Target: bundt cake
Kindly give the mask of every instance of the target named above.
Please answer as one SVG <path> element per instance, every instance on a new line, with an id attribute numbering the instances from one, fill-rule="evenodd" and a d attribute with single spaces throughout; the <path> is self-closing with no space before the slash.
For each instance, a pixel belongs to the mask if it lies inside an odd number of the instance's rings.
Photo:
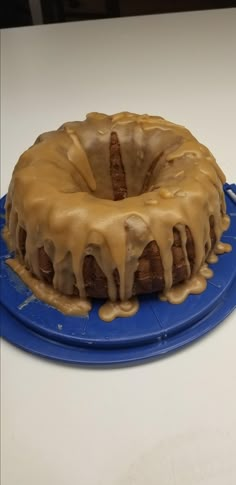
<path id="1" fill-rule="evenodd" d="M 16 259 L 8 261 L 39 297 L 67 312 L 83 314 L 91 307 L 88 298 L 108 298 L 108 303 L 101 308 L 100 315 L 104 320 L 110 320 L 119 315 L 130 315 L 137 311 L 138 305 L 136 295 L 155 292 L 161 293 L 161 297 L 175 303 L 183 300 L 189 292 L 202 292 L 206 285 L 205 278 L 211 275 L 206 263 L 217 261 L 216 253 L 230 251 L 230 246 L 219 242 L 222 234 L 229 226 L 223 191 L 224 175 L 209 150 L 197 141 L 187 129 L 156 116 L 140 115 L 124 112 L 110 116 L 99 113 L 88 113 L 86 120 L 66 123 L 57 130 L 40 135 L 32 146 L 20 158 L 14 170 L 6 201 L 6 228 Z"/>

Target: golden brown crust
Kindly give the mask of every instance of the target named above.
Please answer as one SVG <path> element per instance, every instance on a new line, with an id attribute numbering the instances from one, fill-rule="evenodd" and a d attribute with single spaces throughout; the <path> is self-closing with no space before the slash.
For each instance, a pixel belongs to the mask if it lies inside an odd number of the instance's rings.
<path id="1" fill-rule="evenodd" d="M 113 192 L 113 198 L 116 202 L 116 200 L 121 200 L 127 197 L 127 189 L 125 173 L 124 166 L 122 160 L 120 149 L 120 145 L 117 134 L 116 132 L 112 132 L 110 139 L 110 175 L 112 184 Z"/>
<path id="2" fill-rule="evenodd" d="M 42 247 L 38 249 L 38 253 L 39 267 L 42 279 L 47 282 L 51 284 L 52 284 L 54 274 L 53 265 L 49 257 L 46 253 L 43 247 Z"/>
<path id="3" fill-rule="evenodd" d="M 19 227 L 18 240 L 18 245 L 19 251 L 22 257 L 24 258 L 25 254 L 25 249 L 26 235 L 26 231 L 21 227 Z"/>

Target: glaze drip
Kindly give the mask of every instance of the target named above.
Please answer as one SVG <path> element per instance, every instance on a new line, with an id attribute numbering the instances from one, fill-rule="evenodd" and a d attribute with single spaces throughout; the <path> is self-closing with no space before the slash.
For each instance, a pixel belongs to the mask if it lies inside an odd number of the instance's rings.
<path id="1" fill-rule="evenodd" d="M 120 302 L 113 302 L 109 301 L 102 305 L 99 310 L 99 314 L 100 318 L 104 321 L 109 322 L 113 321 L 115 318 L 120 317 L 130 317 L 136 314 L 139 308 L 139 303 L 137 299 L 138 298 L 133 298 L 128 301 Z"/>
<path id="2" fill-rule="evenodd" d="M 120 301 L 119 308 L 135 295 L 135 279 L 143 252 L 149 243 L 155 242 L 160 255 L 163 271 L 163 295 L 170 300 L 180 301 L 183 296 L 204 287 L 205 277 L 199 273 L 206 261 L 212 262 L 217 260 L 217 254 L 229 251 L 230 246 L 220 242 L 221 234 L 229 227 L 229 218 L 226 213 L 223 186 L 225 177 L 209 150 L 198 142 L 187 129 L 158 117 L 124 112 L 111 116 L 98 113 L 90 113 L 85 121 L 65 123 L 59 130 L 48 133 L 38 138 L 36 143 L 20 157 L 13 174 L 6 201 L 7 227 L 12 247 L 21 261 L 39 280 L 52 275 L 52 285 L 59 293 L 77 294 L 83 303 L 87 297 L 87 283 L 84 270 L 86 256 L 93 257 L 106 279 L 107 293 L 111 302 Z M 180 286 L 173 287 L 173 258 L 174 228 L 178 231 L 181 242 L 182 265 L 185 269 L 183 278 L 188 280 Z M 189 246 L 186 226 L 193 241 L 194 256 L 190 265 Z M 51 263 L 46 270 L 39 261 L 39 252 L 46 255 Z M 116 305 L 106 304 L 107 314 L 115 314 Z M 116 173 L 118 183 L 114 184 L 111 172 Z M 214 243 L 211 235 L 212 226 L 214 231 Z"/>
<path id="3" fill-rule="evenodd" d="M 77 297 L 63 295 L 53 288 L 42 281 L 38 280 L 31 275 L 20 262 L 15 259 L 8 259 L 6 262 L 19 276 L 22 280 L 32 291 L 36 297 L 42 300 L 46 303 L 58 309 L 63 313 L 70 315 L 77 315 L 86 317 L 88 314 L 92 307 L 90 302 L 86 299 L 76 298 Z"/>

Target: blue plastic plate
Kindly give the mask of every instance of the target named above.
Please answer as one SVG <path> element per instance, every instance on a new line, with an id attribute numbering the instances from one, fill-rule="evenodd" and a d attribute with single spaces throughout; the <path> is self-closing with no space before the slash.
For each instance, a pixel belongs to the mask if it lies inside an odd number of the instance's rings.
<path id="1" fill-rule="evenodd" d="M 87 318 L 66 316 L 55 309 L 36 299 L 32 293 L 11 269 L 6 265 L 5 260 L 9 254 L 3 239 L 0 240 L 1 258 L 1 289 L 0 300 L 2 317 L 2 335 L 6 340 L 23 349 L 32 353 L 52 359 L 70 363 L 90 365 L 121 364 L 155 357 L 177 349 L 198 338 L 219 324 L 236 307 L 236 206 L 232 196 L 234 185 L 225 185 L 228 212 L 231 217 L 231 225 L 228 231 L 223 236 L 222 240 L 231 244 L 233 248 L 233 252 L 220 256 L 218 264 L 212 266 L 215 275 L 208 283 L 206 291 L 200 295 L 190 295 L 185 302 L 180 305 L 175 305 L 159 301 L 155 295 L 140 298 L 140 309 L 135 316 L 128 318 L 118 318 L 110 323 L 103 322 L 98 315 L 98 310 L 102 302 L 94 300 L 92 310 Z M 1 228 L 4 224 L 4 205 L 5 197 L 1 201 Z"/>

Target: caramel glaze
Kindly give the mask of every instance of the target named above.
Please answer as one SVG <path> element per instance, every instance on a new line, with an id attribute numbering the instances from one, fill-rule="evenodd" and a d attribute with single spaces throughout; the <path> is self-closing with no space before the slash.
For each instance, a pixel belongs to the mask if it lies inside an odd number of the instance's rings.
<path id="1" fill-rule="evenodd" d="M 32 147 L 21 156 L 14 170 L 6 201 L 6 222 L 12 246 L 20 263 L 39 279 L 52 284 L 55 290 L 65 295 L 73 295 L 84 304 L 88 295 L 84 273 L 84 266 L 91 256 L 106 279 L 106 292 L 111 303 L 105 304 L 99 313 L 102 319 L 107 320 L 120 316 L 133 314 L 138 308 L 137 300 L 131 299 L 135 292 L 135 276 L 143 253 L 154 243 L 160 256 L 163 274 L 162 298 L 176 303 L 184 300 L 189 293 L 204 291 L 206 284 L 206 272 L 200 273 L 205 262 L 217 259 L 216 254 L 229 251 L 230 247 L 220 243 L 221 234 L 229 227 L 222 184 L 226 181 L 225 177 L 209 150 L 197 141 L 185 127 L 174 124 L 159 117 L 122 112 L 111 116 L 99 113 L 89 113 L 85 121 L 65 123 L 59 130 L 41 135 Z M 173 269 L 173 247 L 177 230 L 184 259 L 185 272 L 182 279 L 188 281 L 174 288 Z M 194 254 L 191 260 L 189 256 L 187 230 L 193 240 Z M 57 306 L 56 298 L 50 297 L 50 304 Z M 214 242 L 211 236 L 211 225 L 214 226 Z M 98 287 L 93 296 L 101 297 Z M 110 178 L 111 168 L 116 178 Z M 42 289 L 40 297 L 45 300 Z M 82 313 L 78 305 L 78 314 Z"/>

